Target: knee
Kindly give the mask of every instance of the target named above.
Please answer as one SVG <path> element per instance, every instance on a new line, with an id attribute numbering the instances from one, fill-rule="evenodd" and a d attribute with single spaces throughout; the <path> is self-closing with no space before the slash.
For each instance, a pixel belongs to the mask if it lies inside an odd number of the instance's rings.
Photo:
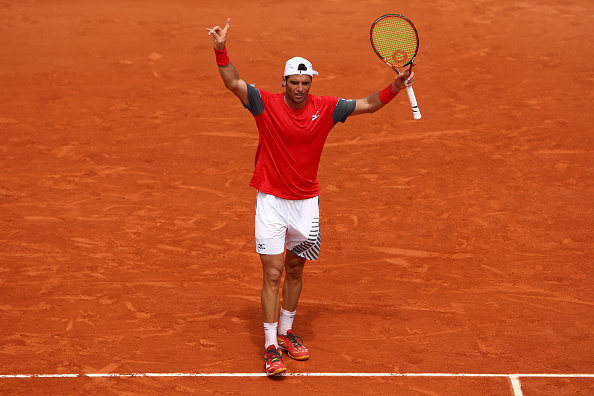
<path id="1" fill-rule="evenodd" d="M 282 272 L 275 268 L 266 268 L 263 273 L 264 275 L 264 282 L 267 286 L 276 287 L 276 288 L 280 287 L 282 276 Z"/>
<path id="2" fill-rule="evenodd" d="M 286 271 L 286 277 L 295 280 L 301 280 L 303 275 L 304 267 L 304 263 L 302 262 L 298 262 L 296 263 L 288 263 L 285 269 Z"/>

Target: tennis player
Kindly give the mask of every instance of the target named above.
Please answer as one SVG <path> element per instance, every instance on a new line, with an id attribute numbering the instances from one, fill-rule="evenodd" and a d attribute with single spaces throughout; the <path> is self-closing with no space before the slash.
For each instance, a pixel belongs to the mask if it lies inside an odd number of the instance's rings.
<path id="1" fill-rule="evenodd" d="M 283 92 L 277 94 L 258 89 L 242 80 L 227 53 L 226 44 L 230 23 L 229 19 L 224 27 L 217 26 L 207 29 L 212 41 L 219 71 L 226 88 L 235 94 L 254 118 L 259 132 L 259 143 L 256 151 L 254 172 L 250 183 L 257 191 L 255 219 L 255 240 L 263 270 L 263 284 L 261 294 L 265 340 L 265 370 L 268 375 L 276 375 L 287 371 L 280 351 L 284 351 L 295 360 L 307 360 L 310 355 L 302 340 L 293 333 L 293 323 L 302 287 L 302 276 L 306 260 L 317 260 L 320 249 L 319 190 L 317 172 L 323 147 L 330 130 L 339 122 L 344 123 L 348 117 L 377 111 L 390 102 L 400 91 L 413 83 L 414 75 L 409 68 L 395 78 L 386 88 L 365 98 L 349 100 L 331 96 L 314 96 L 309 94 L 314 75 L 318 75 L 308 60 L 300 57 L 291 58 L 286 62 L 282 82 Z M 282 288 L 282 307 L 279 294 L 283 271 L 286 275 Z"/>

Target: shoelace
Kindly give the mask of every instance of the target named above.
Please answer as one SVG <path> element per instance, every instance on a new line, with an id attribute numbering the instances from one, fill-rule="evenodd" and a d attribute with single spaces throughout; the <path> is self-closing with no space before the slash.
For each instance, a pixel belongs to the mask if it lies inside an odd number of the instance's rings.
<path id="1" fill-rule="evenodd" d="M 299 348 L 302 346 L 303 346 L 303 342 L 301 338 L 297 336 L 296 337 L 293 333 L 289 333 L 284 337 L 287 337 L 291 343 L 294 347 Z M 297 338 L 301 341 L 299 342 L 298 340 L 297 342 Z"/>
<path id="2" fill-rule="evenodd" d="M 267 358 L 270 359 L 271 362 L 275 362 L 279 360 L 282 360 L 282 358 L 279 353 L 277 349 L 270 349 L 272 350 L 267 350 Z M 273 356 L 270 356 L 271 355 Z"/>

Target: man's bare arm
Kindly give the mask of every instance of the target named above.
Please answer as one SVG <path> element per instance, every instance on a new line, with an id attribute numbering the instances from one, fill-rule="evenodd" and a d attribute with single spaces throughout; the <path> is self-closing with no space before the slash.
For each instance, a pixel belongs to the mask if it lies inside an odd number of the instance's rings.
<path id="1" fill-rule="evenodd" d="M 248 91 L 246 82 L 241 79 L 237 70 L 231 62 L 227 64 L 218 66 L 220 74 L 226 88 L 235 94 L 241 101 L 244 105 L 248 106 Z M 212 40 L 215 51 L 226 51 L 226 45 L 227 35 L 230 25 L 230 19 L 229 17 L 224 28 L 216 26 L 212 28 L 207 28 L 208 34 L 213 36 Z"/>
<path id="2" fill-rule="evenodd" d="M 372 113 L 382 108 L 386 105 L 380 98 L 379 93 L 375 93 L 365 98 L 359 99 L 356 100 L 356 105 L 355 109 L 351 115 L 355 115 L 368 113 Z M 390 86 L 391 91 L 397 94 L 408 86 L 412 85 L 414 78 L 414 72 L 410 71 L 410 67 L 404 71 L 402 75 L 397 75 Z"/>

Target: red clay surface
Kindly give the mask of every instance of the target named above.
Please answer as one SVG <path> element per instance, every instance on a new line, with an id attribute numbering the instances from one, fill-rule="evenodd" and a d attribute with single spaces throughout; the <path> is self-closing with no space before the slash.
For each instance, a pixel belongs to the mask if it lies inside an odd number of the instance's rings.
<path id="1" fill-rule="evenodd" d="M 589 1 L 435 0 L 419 2 L 362 1 L 113 1 L 0 1 L 0 374 L 105 373 L 263 373 L 263 335 L 259 302 L 261 271 L 253 240 L 254 190 L 248 187 L 258 137 L 252 117 L 222 85 L 206 29 L 232 18 L 228 50 L 243 79 L 263 89 L 279 92 L 284 61 L 295 55 L 307 57 L 321 74 L 313 81 L 312 94 L 359 98 L 384 88 L 394 75 L 373 53 L 368 38 L 370 23 L 384 13 L 401 13 L 411 18 L 419 30 L 420 43 L 415 90 L 424 119 L 414 121 L 404 93 L 379 113 L 354 117 L 332 131 L 323 155 L 320 171 L 323 243 L 320 261 L 308 264 L 295 328 L 313 353 L 308 362 L 287 361 L 290 372 L 513 373 L 594 373 L 594 231 L 594 143 L 592 139 L 594 84 L 593 2 Z M 1 394 L 171 395 L 178 394 L 282 394 L 513 395 L 507 378 L 195 378 L 80 378 L 0 379 Z M 524 396 L 594 394 L 593 379 L 522 379 Z"/>

